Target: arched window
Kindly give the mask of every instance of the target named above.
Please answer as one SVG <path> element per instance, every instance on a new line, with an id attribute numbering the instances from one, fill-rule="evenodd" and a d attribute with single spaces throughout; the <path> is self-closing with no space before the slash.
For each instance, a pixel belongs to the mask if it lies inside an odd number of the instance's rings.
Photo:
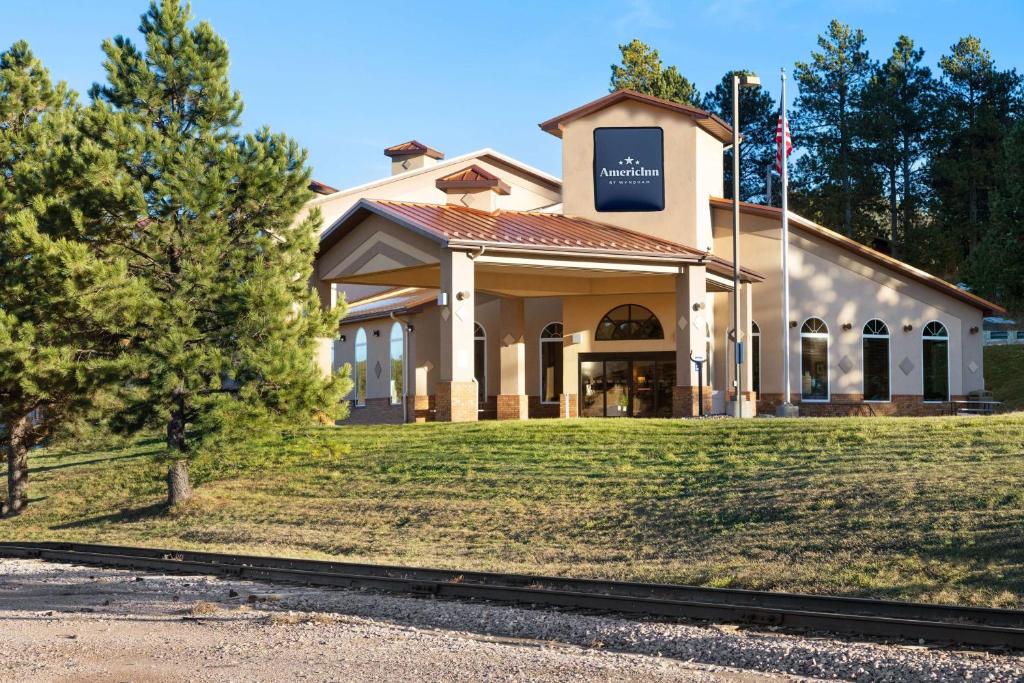
<path id="1" fill-rule="evenodd" d="M 603 317 L 598 326 L 595 337 L 596 341 L 664 339 L 664 335 L 662 327 L 655 315 L 644 306 L 633 304 L 628 304 L 614 308 Z"/>
<path id="2" fill-rule="evenodd" d="M 487 391 L 486 332 L 480 323 L 474 322 L 474 376 L 478 383 L 478 403 L 482 404 L 487 398 Z"/>
<path id="3" fill-rule="evenodd" d="M 803 401 L 818 401 L 827 402 L 829 398 L 829 384 L 828 351 L 829 337 L 827 325 L 820 318 L 809 318 L 804 323 L 801 329 L 801 396 Z"/>
<path id="4" fill-rule="evenodd" d="M 864 325 L 862 333 L 863 369 L 863 380 L 864 400 L 886 402 L 891 400 L 890 386 L 890 335 L 888 327 L 883 321 L 876 319 L 871 319 Z"/>
<path id="5" fill-rule="evenodd" d="M 367 356 L 367 339 L 365 329 L 359 328 L 356 334 L 355 343 L 355 361 L 354 376 L 356 405 L 363 407 L 366 403 Z"/>
<path id="6" fill-rule="evenodd" d="M 924 401 L 940 402 L 949 400 L 949 343 L 948 332 L 944 325 L 936 321 L 932 321 L 925 325 L 922 336 L 922 347 L 923 397 Z"/>
<path id="7" fill-rule="evenodd" d="M 541 403 L 558 403 L 562 392 L 563 325 L 559 322 L 553 322 L 544 327 L 540 336 L 540 367 Z"/>
<path id="8" fill-rule="evenodd" d="M 749 355 L 749 361 L 752 365 L 752 390 L 759 395 L 760 391 L 761 360 L 760 333 L 760 329 L 756 322 L 751 322 L 752 332 Z"/>
<path id="9" fill-rule="evenodd" d="M 390 401 L 393 406 L 401 403 L 404 393 L 404 331 L 401 324 L 397 321 L 392 325 L 390 337 Z"/>

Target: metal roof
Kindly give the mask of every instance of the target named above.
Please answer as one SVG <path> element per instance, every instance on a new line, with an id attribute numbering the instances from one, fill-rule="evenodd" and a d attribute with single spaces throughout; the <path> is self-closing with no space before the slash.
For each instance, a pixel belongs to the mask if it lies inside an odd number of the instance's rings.
<path id="1" fill-rule="evenodd" d="M 375 213 L 391 220 L 446 247 L 465 246 L 528 251 L 541 251 L 562 256 L 583 256 L 617 258 L 663 259 L 671 263 L 702 263 L 716 274 L 732 276 L 732 262 L 698 249 L 638 232 L 585 219 L 550 213 L 511 211 L 486 212 L 461 206 L 363 199 L 321 236 L 320 253 L 335 245 L 347 231 L 370 213 Z M 761 281 L 763 276 L 753 271 L 742 269 L 743 280 Z"/>
<path id="2" fill-rule="evenodd" d="M 435 159 L 444 159 L 444 154 L 416 140 L 412 140 L 385 148 L 384 154 L 390 157 L 401 156 L 426 155 Z"/>
<path id="3" fill-rule="evenodd" d="M 1006 312 L 1003 307 L 962 289 L 947 281 L 878 251 L 793 213 L 788 212 L 790 226 L 809 234 L 817 236 L 858 255 L 962 301 L 981 309 L 987 315 Z M 744 202 L 740 202 L 740 212 L 749 214 L 781 219 L 781 208 Z M 712 197 L 709 202 L 714 209 L 732 209 L 732 199 Z"/>

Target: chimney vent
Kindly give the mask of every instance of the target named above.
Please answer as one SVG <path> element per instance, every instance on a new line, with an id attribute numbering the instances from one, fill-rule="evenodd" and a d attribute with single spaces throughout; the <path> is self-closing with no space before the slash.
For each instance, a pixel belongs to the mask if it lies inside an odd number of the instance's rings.
<path id="1" fill-rule="evenodd" d="M 414 139 L 406 142 L 386 148 L 383 153 L 390 158 L 392 163 L 392 175 L 431 165 L 444 158 L 444 154 L 425 145 Z"/>

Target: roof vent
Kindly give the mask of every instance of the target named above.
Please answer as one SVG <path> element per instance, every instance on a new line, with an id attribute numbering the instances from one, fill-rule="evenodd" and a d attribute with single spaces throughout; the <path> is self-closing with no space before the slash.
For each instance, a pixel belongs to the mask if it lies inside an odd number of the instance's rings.
<path id="1" fill-rule="evenodd" d="M 436 187 L 447 194 L 447 204 L 467 207 L 489 212 L 497 211 L 497 195 L 509 195 L 511 190 L 509 184 L 502 180 L 498 176 L 474 164 L 437 179 L 435 183 Z"/>
<path id="2" fill-rule="evenodd" d="M 386 148 L 383 153 L 392 159 L 392 175 L 431 165 L 444 158 L 444 154 L 423 144 L 416 140 L 411 140 Z"/>

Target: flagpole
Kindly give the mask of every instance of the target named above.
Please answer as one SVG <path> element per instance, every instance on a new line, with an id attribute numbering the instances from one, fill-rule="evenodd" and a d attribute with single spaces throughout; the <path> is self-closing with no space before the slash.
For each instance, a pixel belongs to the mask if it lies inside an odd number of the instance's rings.
<path id="1" fill-rule="evenodd" d="M 786 409 L 791 405 L 790 346 L 790 307 L 788 254 L 789 248 L 788 221 L 788 122 L 786 110 L 786 75 L 784 69 L 780 69 L 781 87 L 782 140 L 781 147 L 782 156 L 781 171 L 781 246 L 783 318 L 782 322 L 783 338 L 784 410 L 783 415 L 792 411 Z"/>

